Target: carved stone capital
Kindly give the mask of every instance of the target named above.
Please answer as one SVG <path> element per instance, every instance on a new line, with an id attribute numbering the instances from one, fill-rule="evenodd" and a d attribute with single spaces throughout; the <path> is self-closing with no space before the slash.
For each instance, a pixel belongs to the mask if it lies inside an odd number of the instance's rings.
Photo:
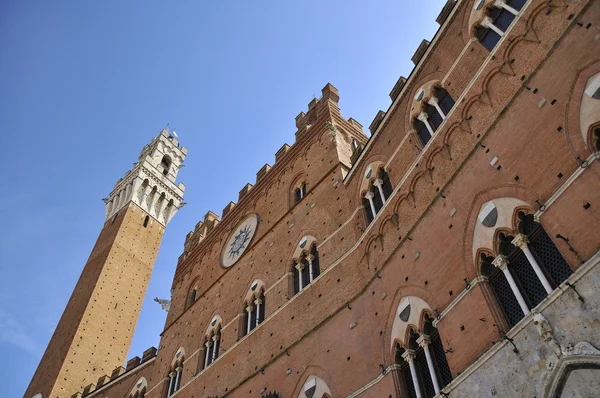
<path id="1" fill-rule="evenodd" d="M 526 235 L 519 233 L 512 241 L 511 243 L 516 246 L 520 248 L 521 250 L 525 250 L 529 241 Z"/>
<path id="2" fill-rule="evenodd" d="M 426 335 L 421 335 L 416 341 L 420 346 L 424 348 L 428 347 L 431 343 L 431 339 L 430 336 Z"/>
<path id="3" fill-rule="evenodd" d="M 365 194 L 365 198 L 369 199 L 373 199 L 374 195 L 374 193 L 370 191 Z"/>
<path id="4" fill-rule="evenodd" d="M 425 122 L 428 118 L 428 114 L 424 112 L 421 112 L 417 117 L 420 121 Z"/>
<path id="5" fill-rule="evenodd" d="M 305 267 L 303 263 L 301 262 L 299 262 L 299 263 L 295 265 L 295 267 L 298 271 L 302 271 L 304 268 Z"/>
<path id="6" fill-rule="evenodd" d="M 409 363 L 413 363 L 416 355 L 414 350 L 408 349 L 402 354 L 402 357 L 405 361 Z"/>
<path id="7" fill-rule="evenodd" d="M 383 182 L 381 179 L 376 179 L 373 183 L 374 186 L 378 187 L 382 186 Z"/>
<path id="8" fill-rule="evenodd" d="M 499 254 L 492 262 L 493 265 L 503 271 L 505 270 L 509 263 L 507 257 L 501 254 Z"/>

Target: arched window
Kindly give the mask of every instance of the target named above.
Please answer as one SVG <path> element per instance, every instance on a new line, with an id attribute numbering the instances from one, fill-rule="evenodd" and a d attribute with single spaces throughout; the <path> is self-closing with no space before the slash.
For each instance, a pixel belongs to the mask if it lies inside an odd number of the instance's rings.
<path id="1" fill-rule="evenodd" d="M 296 294 L 306 288 L 316 278 L 320 275 L 320 268 L 319 257 L 316 243 L 312 242 L 309 252 L 302 251 L 298 258 L 294 259 L 293 264 L 293 276 L 294 280 L 293 282 L 294 288 L 293 293 Z M 302 246 L 302 242 L 307 238 L 303 238 L 300 244 Z"/>
<path id="2" fill-rule="evenodd" d="M 399 304 L 392 329 L 394 360 L 399 367 L 399 374 L 405 393 L 408 397 L 433 397 L 452 381 L 452 375 L 446 359 L 445 351 L 438 330 L 433 324 L 434 319 L 429 315 L 430 311 L 429 306 L 422 300 L 416 297 L 405 297 Z M 414 326 L 420 319 L 421 326 L 418 331 Z M 406 339 L 407 343 L 403 344 L 398 341 L 401 337 Z"/>
<path id="3" fill-rule="evenodd" d="M 166 176 L 168 175 L 172 163 L 171 159 L 168 155 L 164 155 L 161 161 L 161 163 L 160 165 L 162 169 L 162 174 Z"/>
<path id="4" fill-rule="evenodd" d="M 145 396 L 147 389 L 147 382 L 145 378 L 141 377 L 136 383 L 132 390 L 131 391 L 128 396 L 130 398 L 145 398 Z"/>
<path id="5" fill-rule="evenodd" d="M 432 319 L 426 316 L 422 335 L 412 328 L 409 333 L 409 340 L 408 349 L 402 348 L 399 343 L 396 343 L 395 350 L 395 360 L 396 364 L 400 365 L 400 373 L 402 377 L 405 390 L 409 397 L 415 397 L 420 396 L 429 398 L 433 397 L 448 384 L 452 381 L 452 375 L 450 371 L 439 335 L 436 328 L 432 324 Z"/>
<path id="6" fill-rule="evenodd" d="M 221 320 L 219 316 L 215 316 L 211 322 L 204 339 L 203 345 L 204 349 L 203 348 L 204 353 L 202 357 L 203 361 L 201 364 L 201 369 L 204 369 L 214 362 L 218 358 L 221 342 Z"/>
<path id="7" fill-rule="evenodd" d="M 190 305 L 194 303 L 197 299 L 198 288 L 196 287 L 194 287 L 191 292 L 190 297 Z"/>
<path id="8" fill-rule="evenodd" d="M 302 182 L 302 183 L 298 185 L 295 189 L 294 194 L 296 204 L 297 203 L 301 201 L 306 195 L 306 183 Z"/>
<path id="9" fill-rule="evenodd" d="M 495 259 L 485 254 L 481 254 L 481 268 L 483 275 L 488 277 L 489 282 L 500 306 L 503 310 L 510 327 L 514 326 L 560 284 L 566 280 L 573 272 L 541 225 L 535 221 L 533 215 L 519 212 L 519 233 L 516 237 L 508 236 L 503 233 L 498 234 L 498 255 Z"/>
<path id="10" fill-rule="evenodd" d="M 251 294 L 249 299 L 245 302 L 244 331 L 244 335 L 248 334 L 260 324 L 264 321 L 266 301 L 265 297 L 264 292 L 262 288 L 255 294 Z"/>
<path id="11" fill-rule="evenodd" d="M 415 97 L 415 102 L 420 107 L 421 111 L 415 118 L 413 122 L 413 126 L 423 145 L 427 144 L 433 135 L 446 118 L 448 114 L 454 106 L 454 100 L 444 88 L 440 87 L 434 87 L 433 89 L 429 88 L 431 96 L 427 102 L 420 102 L 425 96 L 425 92 L 423 88 L 420 89 Z"/>
<path id="12" fill-rule="evenodd" d="M 182 347 L 177 352 L 172 362 L 168 376 L 169 380 L 167 390 L 166 397 L 171 397 L 174 393 L 178 391 L 181 385 L 181 381 L 184 364 L 184 352 Z"/>
<path id="13" fill-rule="evenodd" d="M 491 51 L 500 40 L 527 0 L 502 0 L 496 1 L 486 11 L 486 16 L 475 29 L 477 38 L 484 47 Z M 476 7 L 483 3 L 483 0 L 476 2 Z"/>
<path id="14" fill-rule="evenodd" d="M 382 208 L 384 204 L 389 198 L 393 192 L 393 188 L 390 181 L 388 173 L 381 167 L 377 172 L 375 178 L 369 181 L 368 189 L 363 198 L 363 205 L 365 209 L 368 223 L 369 225 Z"/>

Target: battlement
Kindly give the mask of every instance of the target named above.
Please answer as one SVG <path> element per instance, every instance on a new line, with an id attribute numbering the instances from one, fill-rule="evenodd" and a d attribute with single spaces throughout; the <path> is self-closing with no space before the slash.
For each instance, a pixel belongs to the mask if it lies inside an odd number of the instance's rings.
<path id="1" fill-rule="evenodd" d="M 250 195 L 256 185 L 263 184 L 287 155 L 295 151 L 299 142 L 303 141 L 308 132 L 317 121 L 325 119 L 329 123 L 333 125 L 337 123 L 341 119 L 345 120 L 349 125 L 346 126 L 346 130 L 353 134 L 361 141 L 360 146 L 367 137 L 362 133 L 363 127 L 359 122 L 352 118 L 344 119 L 341 114 L 338 104 L 340 98 L 338 89 L 328 82 L 321 90 L 322 94 L 321 98 L 314 98 L 307 104 L 308 112 L 303 111 L 298 114 L 295 119 L 297 130 L 295 134 L 296 141 L 293 145 L 285 144 L 275 153 L 275 162 L 272 167 L 268 162 L 256 173 L 255 186 L 251 183 L 247 183 L 239 192 L 237 204 L 246 200 Z M 216 224 L 211 227 L 206 227 L 206 215 L 205 220 L 198 222 L 194 230 L 188 233 L 185 240 L 184 251 L 180 260 L 197 244 L 206 238 L 208 234 Z M 234 212 L 234 208 L 236 203 L 232 201 L 223 209 L 222 214 L 223 219 Z M 361 132 L 361 137 L 357 136 L 357 131 Z M 214 213 L 208 212 L 216 217 Z"/>
<path id="2" fill-rule="evenodd" d="M 153 347 L 150 347 L 143 352 L 142 357 L 136 356 L 127 361 L 126 367 L 118 366 L 112 371 L 111 375 L 104 375 L 99 377 L 96 383 L 90 383 L 82 391 L 74 393 L 70 398 L 81 398 L 89 396 L 107 386 L 111 383 L 123 377 L 129 375 L 127 374 L 139 366 L 148 362 L 156 357 L 158 352 L 157 348 Z"/>

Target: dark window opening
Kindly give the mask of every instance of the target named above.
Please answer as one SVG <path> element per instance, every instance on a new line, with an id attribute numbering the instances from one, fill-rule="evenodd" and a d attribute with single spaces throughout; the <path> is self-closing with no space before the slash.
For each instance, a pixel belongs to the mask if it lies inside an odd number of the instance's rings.
<path id="1" fill-rule="evenodd" d="M 148 224 L 149 220 L 149 216 L 147 215 L 144 220 L 143 225 L 144 228 L 146 228 Z"/>
<path id="2" fill-rule="evenodd" d="M 424 122 L 416 118 L 415 117 L 414 123 L 414 127 L 417 133 L 422 142 L 423 146 L 425 146 L 431 138 L 431 135 Z"/>
<path id="3" fill-rule="evenodd" d="M 438 86 L 435 90 L 435 95 L 438 100 L 438 104 L 446 116 L 455 105 L 455 101 L 445 89 Z"/>
<path id="4" fill-rule="evenodd" d="M 161 161 L 162 174 L 166 176 L 168 175 L 172 162 L 169 156 L 165 155 L 164 155 Z"/>
<path id="5" fill-rule="evenodd" d="M 365 197 L 363 199 L 363 207 L 364 207 L 367 219 L 367 223 L 369 224 L 373 221 L 374 217 L 374 215 L 371 208 L 369 200 Z"/>
<path id="6" fill-rule="evenodd" d="M 296 203 L 300 202 L 306 195 L 306 185 L 304 182 L 302 185 L 295 190 L 295 197 Z"/>

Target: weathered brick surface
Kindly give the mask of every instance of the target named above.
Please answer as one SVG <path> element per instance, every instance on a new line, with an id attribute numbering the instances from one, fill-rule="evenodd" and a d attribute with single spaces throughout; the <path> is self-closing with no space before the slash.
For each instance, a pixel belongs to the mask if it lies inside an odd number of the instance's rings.
<path id="1" fill-rule="evenodd" d="M 363 144 L 367 141 L 355 121 L 343 119 L 337 107 L 337 90 L 327 85 L 320 100 L 310 102 L 308 114 L 299 114 L 297 140 L 223 218 L 207 235 L 187 246 L 178 263 L 173 283 L 173 299 L 154 365 L 138 372 L 149 380 L 148 397 L 162 398 L 174 355 L 181 346 L 185 351 L 182 387 L 176 397 L 260 396 L 262 389 L 278 391 L 282 397 L 296 397 L 309 374 L 325 379 L 334 397 L 348 396 L 370 384 L 360 395 L 367 397 L 403 396 L 392 347 L 392 327 L 400 300 L 408 295 L 422 298 L 440 318 L 437 325 L 452 373 L 458 376 L 497 341 L 509 329 L 473 254 L 479 249 L 496 255 L 496 247 L 473 247 L 475 227 L 480 206 L 488 200 L 507 197 L 524 201 L 526 211 L 533 213 L 545 205 L 540 221 L 573 270 L 599 250 L 600 197 L 598 160 L 582 170 L 580 161 L 591 156 L 572 120 L 581 101 L 582 80 L 599 71 L 596 30 L 577 25 L 576 20 L 600 23 L 600 3 L 582 0 L 568 1 L 568 7 L 557 7 L 540 0 L 530 0 L 492 55 L 473 39 L 469 21 L 473 1 L 460 1 L 423 58 L 355 165 L 350 165 L 352 138 Z M 413 98 L 420 86 L 433 80 L 439 80 L 458 102 L 425 148 L 412 130 Z M 296 245 L 305 234 L 317 238 L 322 275 L 298 295 L 291 297 L 291 264 Z M 395 190 L 371 225 L 367 225 L 361 197 L 366 168 L 377 161 L 385 165 Z M 250 212 L 261 216 L 257 233 L 245 255 L 230 270 L 219 267 L 219 256 L 230 231 Z M 266 284 L 266 320 L 248 336 L 240 338 L 246 292 L 257 278 Z M 221 351 L 217 361 L 202 372 L 199 367 L 206 330 L 215 314 L 222 318 Z M 296 205 L 291 192 L 298 181 L 306 181 L 308 195 Z M 190 305 L 190 290 L 199 287 L 197 301 Z M 556 234 L 569 237 L 577 256 Z M 574 173 L 578 176 L 564 192 L 560 189 Z M 489 165 L 495 156 L 499 163 Z"/>
<path id="2" fill-rule="evenodd" d="M 164 230 L 163 226 L 151 219 L 146 229 L 143 224 L 146 213 L 131 203 L 117 215 L 106 222 L 45 353 L 25 395 L 30 396 L 42 391 L 44 397 L 69 397 L 91 383 L 95 384 L 101 375 L 110 375 L 115 367 L 124 364 Z"/>

